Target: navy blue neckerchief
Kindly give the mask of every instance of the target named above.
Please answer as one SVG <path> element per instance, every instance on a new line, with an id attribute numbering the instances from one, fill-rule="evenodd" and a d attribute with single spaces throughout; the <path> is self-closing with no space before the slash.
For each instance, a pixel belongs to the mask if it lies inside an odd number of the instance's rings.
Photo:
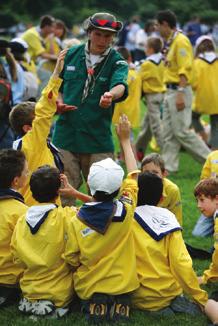
<path id="1" fill-rule="evenodd" d="M 17 200 L 23 203 L 24 203 L 24 199 L 22 195 L 18 192 L 12 189 L 8 189 L 0 188 L 0 200 L 5 199 L 11 199 L 9 198 Z"/>
<path id="2" fill-rule="evenodd" d="M 88 226 L 92 229 L 101 234 L 105 234 L 109 226 L 113 220 L 113 218 L 115 214 L 117 206 L 115 201 L 111 200 L 111 201 L 95 203 L 91 204 L 84 204 L 80 209 L 77 216 L 84 224 Z"/>
<path id="3" fill-rule="evenodd" d="M 47 145 L 51 152 L 53 156 L 54 160 L 56 166 L 60 172 L 61 173 L 65 172 L 64 171 L 64 165 L 60 157 L 58 149 L 53 145 L 49 139 L 47 139 Z M 21 137 L 20 141 L 17 146 L 17 150 L 21 150 L 22 146 L 22 139 Z"/>
<path id="4" fill-rule="evenodd" d="M 49 210 L 42 216 L 42 217 L 37 224 L 33 227 L 26 221 L 27 225 L 29 226 L 30 230 L 33 235 L 37 233 L 37 232 L 41 226 L 45 221 L 49 214 L 54 208 Z M 55 204 L 56 208 L 59 206 Z"/>

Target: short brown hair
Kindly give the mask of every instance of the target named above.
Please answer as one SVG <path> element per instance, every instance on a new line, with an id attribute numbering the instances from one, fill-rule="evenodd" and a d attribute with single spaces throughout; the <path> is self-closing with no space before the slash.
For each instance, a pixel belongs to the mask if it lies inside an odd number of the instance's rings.
<path id="1" fill-rule="evenodd" d="M 209 178 L 202 180 L 195 186 L 194 193 L 195 197 L 199 197 L 199 196 L 203 195 L 206 197 L 215 198 L 218 194 L 218 178 Z"/>
<path id="2" fill-rule="evenodd" d="M 26 133 L 23 130 L 23 126 L 26 125 L 32 125 L 32 122 L 34 118 L 35 108 L 35 104 L 37 103 L 28 101 L 26 102 L 24 102 L 20 103 L 13 107 L 13 108 L 10 113 L 9 117 L 9 121 L 12 128 L 17 135 L 22 136 Z"/>
<path id="3" fill-rule="evenodd" d="M 148 47 L 154 50 L 155 53 L 161 52 L 162 48 L 163 48 L 163 44 L 162 40 L 158 37 L 148 37 L 147 42 L 147 47 Z"/>
<path id="4" fill-rule="evenodd" d="M 160 155 L 161 154 L 156 153 L 152 153 L 147 155 L 143 158 L 141 165 L 141 170 L 146 164 L 153 163 L 157 166 L 160 167 L 160 168 L 163 174 L 165 171 L 165 166 L 164 161 Z"/>

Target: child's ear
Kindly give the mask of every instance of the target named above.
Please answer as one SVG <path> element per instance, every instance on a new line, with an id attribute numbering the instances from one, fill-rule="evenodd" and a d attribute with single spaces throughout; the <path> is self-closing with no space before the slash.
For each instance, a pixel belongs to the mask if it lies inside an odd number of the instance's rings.
<path id="1" fill-rule="evenodd" d="M 15 177 L 12 182 L 11 187 L 12 188 L 13 188 L 17 189 L 19 182 L 19 177 Z"/>
<path id="2" fill-rule="evenodd" d="M 25 124 L 25 126 L 24 124 L 22 128 L 23 130 L 23 131 L 25 134 L 32 129 L 32 126 L 30 125 Z"/>
<path id="3" fill-rule="evenodd" d="M 168 171 L 166 170 L 165 169 L 163 173 L 162 171 L 163 178 L 167 177 L 168 175 Z"/>

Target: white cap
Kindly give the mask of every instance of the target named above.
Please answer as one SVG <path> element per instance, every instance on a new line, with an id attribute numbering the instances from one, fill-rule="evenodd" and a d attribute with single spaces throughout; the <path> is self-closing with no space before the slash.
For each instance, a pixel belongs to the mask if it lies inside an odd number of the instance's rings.
<path id="1" fill-rule="evenodd" d="M 108 158 L 92 164 L 90 168 L 90 171 L 88 177 L 88 183 L 90 190 L 91 194 L 94 195 L 96 191 L 102 191 L 108 194 L 111 194 L 120 188 L 123 179 L 124 173 L 123 169 L 116 163 L 110 158 Z"/>
<path id="2" fill-rule="evenodd" d="M 212 42 L 214 46 L 215 49 L 216 47 L 214 41 L 212 37 L 208 35 L 203 35 L 199 37 L 198 37 L 195 44 L 195 51 L 196 53 L 197 49 L 202 42 L 206 40 L 208 40 Z"/>

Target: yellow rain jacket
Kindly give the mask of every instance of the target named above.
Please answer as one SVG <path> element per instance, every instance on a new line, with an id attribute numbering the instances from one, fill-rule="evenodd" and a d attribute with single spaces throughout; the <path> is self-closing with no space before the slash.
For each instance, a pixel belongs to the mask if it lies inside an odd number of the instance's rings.
<path id="1" fill-rule="evenodd" d="M 162 198 L 158 205 L 160 207 L 166 208 L 170 210 L 176 217 L 181 226 L 182 224 L 182 209 L 181 196 L 180 191 L 177 185 L 168 179 L 167 178 L 163 178 L 163 193 Z"/>
<path id="2" fill-rule="evenodd" d="M 180 80 L 179 75 L 185 75 L 187 79 L 188 84 L 190 84 L 192 80 L 193 76 L 192 72 L 193 64 L 193 53 L 192 46 L 188 38 L 183 34 L 179 32 L 175 37 L 171 44 L 168 52 L 166 57 L 164 77 L 164 81 L 167 85 L 167 83 L 179 83 Z"/>
<path id="3" fill-rule="evenodd" d="M 202 170 L 201 175 L 201 179 L 204 179 L 212 177 L 218 177 L 218 150 L 214 150 L 216 151 L 212 151 L 208 156 Z"/>
<path id="4" fill-rule="evenodd" d="M 195 92 L 195 95 L 193 103 L 193 109 L 195 112 L 212 115 L 214 114 L 218 114 L 218 91 L 217 87 L 218 83 L 218 58 L 216 54 L 212 52 L 208 52 L 200 56 L 194 60 L 194 77 L 193 88 Z"/>
<path id="5" fill-rule="evenodd" d="M 20 200 L 13 198 L 0 198 L 0 284 L 9 285 L 14 285 L 19 282 L 19 279 L 23 271 L 23 268 L 19 266 L 14 264 L 10 246 L 12 235 L 16 224 L 18 219 L 26 212 L 28 207 Z"/>
<path id="6" fill-rule="evenodd" d="M 183 291 L 191 296 L 195 302 L 203 306 L 205 305 L 208 299 L 208 294 L 199 287 L 197 278 L 192 266 L 192 261 L 187 251 L 181 232 L 178 227 L 178 222 L 173 222 L 175 225 L 171 233 L 165 232 L 164 236 L 158 240 L 154 239 L 148 232 L 143 229 L 143 222 L 139 217 L 139 220 L 134 219 L 133 227 L 137 264 L 137 270 L 140 286 L 133 294 L 133 305 L 135 308 L 155 311 L 167 307 L 175 297 L 181 295 Z M 163 223 L 160 229 L 163 231 L 166 226 L 167 218 L 169 214 L 173 215 L 166 209 L 150 206 L 148 206 L 157 212 L 149 216 L 155 216 L 155 228 L 157 224 L 157 220 L 162 218 Z M 136 214 L 139 208 L 143 210 L 144 205 L 136 208 Z M 172 217 L 175 221 L 175 216 Z M 137 222 L 140 221 L 141 225 Z"/>
<path id="7" fill-rule="evenodd" d="M 209 269 L 205 270 L 203 274 L 203 283 L 205 284 L 208 282 L 217 282 L 218 280 L 218 209 L 215 213 L 214 232 L 214 247 L 215 249 L 212 256 L 212 262 L 210 265 Z"/>
<path id="8" fill-rule="evenodd" d="M 138 128 L 140 123 L 140 110 L 141 88 L 141 79 L 138 73 L 133 69 L 129 69 L 127 82 L 129 94 L 126 100 L 116 104 L 113 116 L 113 123 L 116 124 L 120 121 L 119 120 L 120 115 L 125 114 L 127 115 L 130 122 L 132 128 Z"/>
<path id="9" fill-rule="evenodd" d="M 11 246 L 15 261 L 23 266 L 24 270 L 24 274 L 20 280 L 20 286 L 24 297 L 31 301 L 36 300 L 50 300 L 58 307 L 66 306 L 72 300 L 73 290 L 73 275 L 71 267 L 67 264 L 63 257 L 66 249 L 66 243 L 68 236 L 70 222 L 75 213 L 74 209 L 67 207 L 63 208 L 61 207 L 45 209 L 45 211 L 49 211 L 47 216 L 40 226 L 40 221 L 35 225 L 40 227 L 36 232 L 32 234 L 27 217 L 32 212 L 39 210 L 43 210 L 45 205 L 56 206 L 49 204 L 42 204 L 28 209 L 26 216 L 20 218 L 14 231 Z"/>
<path id="10" fill-rule="evenodd" d="M 35 117 L 32 124 L 32 130 L 28 131 L 22 138 L 14 142 L 13 147 L 15 149 L 21 149 L 25 154 L 28 164 L 30 175 L 41 166 L 47 164 L 55 167 L 54 157 L 52 153 L 47 144 L 47 140 L 50 130 L 52 123 L 52 119 L 56 111 L 56 102 L 58 95 L 58 91 L 62 81 L 61 79 L 51 77 L 50 81 L 43 91 L 40 100 L 36 103 L 35 112 Z M 32 196 L 29 185 L 29 180 L 26 185 L 18 191 L 23 195 L 26 205 L 31 206 L 37 204 L 37 202 Z M 60 199 L 58 196 L 57 204 L 60 204 Z"/>
<path id="11" fill-rule="evenodd" d="M 133 215 L 136 204 L 138 188 L 137 181 L 131 178 L 131 174 L 124 180 L 121 191 L 121 198 L 116 201 L 117 208 L 112 220 L 108 227 L 107 231 L 103 234 L 95 231 L 94 228 L 83 223 L 78 217 L 74 217 L 71 221 L 71 230 L 67 245 L 67 249 L 65 252 L 65 258 L 73 267 L 78 267 L 74 275 L 74 286 L 77 294 L 82 300 L 90 299 L 95 292 L 113 295 L 117 295 L 127 293 L 136 289 L 139 285 L 136 272 L 136 265 L 134 243 L 132 231 Z M 89 206 L 98 204 L 103 205 L 106 203 L 93 203 Z"/>

